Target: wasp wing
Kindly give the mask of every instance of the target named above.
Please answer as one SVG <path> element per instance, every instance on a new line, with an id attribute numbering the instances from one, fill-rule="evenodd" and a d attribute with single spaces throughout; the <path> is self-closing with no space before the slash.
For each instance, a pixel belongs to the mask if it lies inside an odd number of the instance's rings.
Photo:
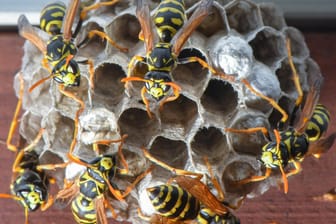
<path id="1" fill-rule="evenodd" d="M 104 198 L 106 197 L 98 197 L 94 199 L 95 208 L 97 217 L 97 223 L 102 224 L 108 224 L 107 217 L 106 218 L 105 208 L 104 204 L 106 199 Z"/>
<path id="2" fill-rule="evenodd" d="M 72 36 L 72 26 L 76 15 L 80 4 L 80 0 L 70 0 L 70 2 L 67 8 L 63 22 L 62 31 L 64 40 L 67 41 L 71 40 Z"/>
<path id="3" fill-rule="evenodd" d="M 192 32 L 198 27 L 205 18 L 209 15 L 210 9 L 213 4 L 213 0 L 202 0 L 199 4 L 199 5 L 192 15 L 179 31 L 177 32 L 171 41 L 172 46 L 172 51 L 175 55 L 179 55 L 180 52 L 187 39 L 191 36 Z"/>
<path id="4" fill-rule="evenodd" d="M 144 40 L 146 47 L 146 52 L 150 52 L 154 47 L 154 43 L 159 40 L 158 35 L 154 29 L 154 25 L 150 15 L 150 12 L 148 4 L 145 0 L 137 0 L 136 3 L 136 15 L 139 21 L 141 28 Z"/>
<path id="5" fill-rule="evenodd" d="M 318 141 L 310 143 L 309 148 L 307 154 L 309 155 L 313 155 L 318 158 L 320 157 L 320 155 L 328 151 L 334 143 L 334 142 L 336 138 L 336 132 L 333 133 L 327 137 L 323 137 L 318 140 Z"/>
<path id="6" fill-rule="evenodd" d="M 178 176 L 174 178 L 173 178 L 176 183 L 185 190 L 187 191 L 197 199 L 208 208 L 215 212 L 216 214 L 221 215 L 225 214 L 228 212 L 228 208 L 225 207 L 223 203 L 216 198 L 216 196 L 214 196 L 206 185 L 198 179 L 186 176 Z"/>
<path id="7" fill-rule="evenodd" d="M 300 133 L 304 132 L 307 126 L 308 122 L 312 116 L 315 108 L 318 102 L 320 94 L 320 89 L 323 81 L 322 77 L 318 76 L 315 77 L 317 77 L 313 82 L 307 95 L 305 103 L 297 122 L 294 126 L 295 130 Z"/>
<path id="8" fill-rule="evenodd" d="M 33 43 L 44 55 L 46 53 L 47 45 L 45 41 L 39 36 L 38 32 L 35 27 L 32 26 L 25 15 L 20 15 L 20 17 L 18 19 L 18 28 L 20 36 L 21 36 Z"/>
<path id="9" fill-rule="evenodd" d="M 79 191 L 79 186 L 75 183 L 77 182 L 73 182 L 65 184 L 66 186 L 57 193 L 55 203 L 56 207 L 61 208 L 61 209 L 64 208 L 69 205 L 74 198 L 78 195 Z"/>

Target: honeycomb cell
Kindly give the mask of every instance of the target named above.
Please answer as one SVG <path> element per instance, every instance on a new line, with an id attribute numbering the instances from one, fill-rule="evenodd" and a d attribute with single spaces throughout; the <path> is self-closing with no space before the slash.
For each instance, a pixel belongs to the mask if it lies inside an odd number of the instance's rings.
<path id="1" fill-rule="evenodd" d="M 265 3 L 260 3 L 259 6 L 263 23 L 264 26 L 269 26 L 275 29 L 280 31 L 281 30 L 285 27 L 286 27 L 286 23 L 284 18 L 283 16 L 283 12 L 277 7 L 273 4 L 264 2 Z"/>
<path id="2" fill-rule="evenodd" d="M 119 81 L 127 75 L 120 65 L 113 63 L 106 63 L 108 62 L 100 64 L 95 70 L 94 77 L 93 83 L 94 81 L 94 90 L 93 101 L 99 104 L 106 104 L 107 106 L 111 106 L 115 105 L 120 101 L 123 96 L 124 92 L 124 84 Z"/>
<path id="3" fill-rule="evenodd" d="M 80 47 L 80 51 L 78 52 L 78 56 L 83 56 L 81 57 L 89 58 L 96 57 L 96 55 L 98 55 L 103 52 L 106 46 L 106 40 L 101 38 L 95 35 L 91 38 Z M 84 26 L 82 27 L 82 31 L 80 37 L 78 37 L 79 41 L 77 41 L 77 44 L 80 44 L 87 36 L 90 31 L 95 30 L 102 32 L 104 31 L 103 27 L 102 27 L 95 22 L 89 22 Z"/>
<path id="4" fill-rule="evenodd" d="M 252 39 L 249 43 L 251 46 L 253 50 L 254 55 L 257 60 L 263 63 L 272 68 L 276 68 L 279 66 L 279 62 L 283 57 L 287 55 L 286 50 L 284 37 L 279 32 L 272 28 L 268 27 L 265 27 L 257 33 L 254 39 Z"/>
<path id="5" fill-rule="evenodd" d="M 276 72 L 276 74 L 280 83 L 280 87 L 283 92 L 291 96 L 295 101 L 298 96 L 298 92 L 293 81 L 293 73 L 290 67 L 289 63 L 287 59 L 286 59 L 282 61 L 282 65 Z M 294 65 L 300 78 L 300 82 L 303 84 L 306 83 L 306 77 L 307 75 L 305 69 L 306 66 L 303 64 L 294 63 Z"/>
<path id="6" fill-rule="evenodd" d="M 238 76 L 238 78 L 245 78 L 250 71 L 253 61 L 253 55 L 252 48 L 248 44 L 245 39 L 239 36 L 233 35 L 223 36 L 222 34 L 218 34 L 212 38 L 208 41 L 209 55 L 215 68 L 224 73 L 230 75 Z"/>
<path id="7" fill-rule="evenodd" d="M 261 63 L 257 62 L 253 66 L 247 79 L 253 88 L 265 96 L 269 97 L 276 101 L 280 98 L 282 93 L 278 79 L 274 72 L 268 67 Z M 266 114 L 272 109 L 272 105 L 267 101 L 256 95 L 249 90 L 247 90 L 244 100 L 245 103 L 248 107 L 256 109 Z"/>
<path id="8" fill-rule="evenodd" d="M 257 171 L 251 163 L 251 161 L 241 161 L 237 160 L 232 162 L 227 165 L 225 169 L 221 178 L 221 180 L 224 185 L 226 193 L 235 194 L 239 195 L 244 196 L 248 194 L 256 188 L 256 185 L 260 185 L 261 183 L 262 182 L 257 182 L 249 184 L 241 185 L 236 182 L 238 181 L 247 178 L 253 175 L 256 175 Z"/>
<path id="9" fill-rule="evenodd" d="M 260 14 L 257 5 L 249 1 L 233 0 L 235 1 L 232 1 L 228 4 L 224 6 L 226 12 L 227 18 L 229 25 L 230 28 L 235 30 L 238 32 L 243 35 L 247 35 L 252 32 L 259 29 L 262 25 L 261 15 Z"/>
<path id="10" fill-rule="evenodd" d="M 308 57 L 309 55 L 309 51 L 307 46 L 303 35 L 300 31 L 293 27 L 286 27 L 283 31 L 286 36 L 286 38 L 289 38 L 291 45 L 291 51 L 293 58 L 294 61 L 298 60 L 302 60 Z"/>
<path id="11" fill-rule="evenodd" d="M 134 108 L 130 107 L 130 108 L 123 111 L 118 120 L 118 126 L 119 124 L 121 134 L 128 134 L 128 138 L 126 140 L 127 144 L 132 145 L 138 147 L 143 146 L 147 146 L 152 137 L 157 133 L 159 126 L 158 121 L 154 119 L 149 118 L 146 111 L 138 108 Z"/>
<path id="12" fill-rule="evenodd" d="M 157 136 L 151 145 L 149 149 L 149 151 L 152 155 L 153 156 L 175 168 L 182 169 L 184 168 L 188 159 L 188 155 L 187 146 L 183 141 L 169 139 L 161 136 Z M 157 169 L 153 171 L 153 175 L 155 175 L 162 176 L 157 172 L 162 172 L 163 167 L 162 169 Z"/>
<path id="13" fill-rule="evenodd" d="M 219 124 L 221 124 L 229 114 L 233 112 L 237 106 L 238 100 L 237 94 L 232 86 L 228 83 L 224 81 L 216 79 L 211 79 L 208 84 L 208 85 L 201 98 L 201 103 L 205 110 L 207 114 L 206 116 L 211 116 L 211 114 L 220 117 Z M 215 118 L 209 119 L 211 120 Z"/>
<path id="14" fill-rule="evenodd" d="M 204 87 L 205 82 L 208 77 L 208 70 L 203 68 L 199 63 L 195 62 L 192 63 L 180 64 L 173 70 L 172 75 L 174 81 L 180 85 L 182 89 L 189 92 L 194 95 L 196 95 L 200 93 Z M 179 57 L 180 58 L 195 57 L 201 58 L 203 60 L 207 61 L 205 57 L 198 49 L 194 48 L 185 48 L 180 52 Z"/>
<path id="15" fill-rule="evenodd" d="M 49 111 L 52 106 L 52 100 L 49 99 L 53 96 L 49 93 L 50 87 L 50 82 L 52 82 L 52 80 L 48 80 L 43 83 L 34 89 L 31 93 L 27 94 L 23 101 L 23 108 L 30 108 L 31 111 L 36 114 L 41 114 L 41 115 L 45 114 Z M 35 73 L 25 74 L 24 75 L 24 83 L 26 91 L 35 83 L 40 80 L 48 76 L 50 76 L 49 75 L 45 69 L 41 68 Z M 14 87 L 18 92 L 19 86 L 19 85 L 18 85 Z"/>
<path id="16" fill-rule="evenodd" d="M 305 61 L 306 67 L 307 81 L 307 85 L 303 85 L 302 88 L 305 91 L 309 91 L 310 87 L 309 88 L 308 84 L 310 85 L 318 78 L 323 80 L 323 78 L 320 69 L 318 65 L 313 59 L 309 57 Z"/>
<path id="17" fill-rule="evenodd" d="M 295 105 L 295 102 L 296 98 L 294 99 L 288 95 L 284 95 L 279 99 L 278 103 L 281 108 L 289 115 L 289 122 L 295 115 L 291 113 L 293 113 Z M 270 124 L 272 128 L 277 128 L 280 121 L 282 117 L 282 113 L 281 115 L 280 112 L 276 110 L 273 110 L 268 119 Z"/>
<path id="18" fill-rule="evenodd" d="M 42 116 L 41 116 L 30 111 L 26 111 L 21 117 L 19 122 L 21 122 L 19 124 L 21 136 L 29 142 L 32 142 L 36 137 L 41 128 L 42 128 L 41 125 Z"/>
<path id="19" fill-rule="evenodd" d="M 43 116 L 42 125 L 45 129 L 44 134 L 45 148 L 53 152 L 63 158 L 64 161 L 68 160 L 66 154 L 67 154 L 70 148 L 70 144 L 73 138 L 74 122 L 73 120 L 67 117 L 62 116 L 57 110 L 53 109 L 44 117 Z"/>
<path id="20" fill-rule="evenodd" d="M 218 3 L 214 2 L 212 9 L 211 7 L 211 12 L 209 16 L 204 19 L 201 24 L 197 27 L 197 31 L 198 31 L 207 37 L 209 37 L 219 32 L 228 33 L 227 25 L 224 23 L 227 22 L 223 18 L 222 13 L 223 15 L 223 9 Z"/>
<path id="21" fill-rule="evenodd" d="M 101 107 L 99 108 L 95 108 L 91 109 L 84 114 L 80 118 L 80 126 L 79 132 L 80 140 L 85 144 L 91 144 L 99 140 L 117 140 L 121 138 L 119 132 L 119 128 L 117 125 L 117 120 L 115 114 L 105 108 Z"/>
<path id="22" fill-rule="evenodd" d="M 141 28 L 139 23 L 137 19 L 133 14 L 125 13 L 116 17 L 110 24 L 106 26 L 105 30 L 109 37 L 113 39 L 117 44 L 123 47 L 130 48 L 134 47 L 135 44 L 139 41 L 138 36 L 139 33 Z M 107 52 L 110 53 L 115 51 L 116 50 L 112 50 L 113 46 L 108 45 L 108 49 Z"/>
<path id="23" fill-rule="evenodd" d="M 164 104 L 162 111 L 160 112 L 160 116 L 162 124 L 162 132 L 176 137 L 180 136 L 181 137 L 185 136 L 189 131 L 192 127 L 196 119 L 198 114 L 197 105 L 195 102 L 181 94 L 178 99 Z"/>
<path id="24" fill-rule="evenodd" d="M 191 142 L 191 148 L 193 157 L 193 161 L 199 163 L 204 163 L 203 156 L 207 156 L 211 164 L 216 164 L 220 161 L 224 161 L 229 154 L 229 147 L 227 142 L 226 137 L 221 130 L 215 127 L 203 127 L 199 128 L 192 141 Z"/>
<path id="25" fill-rule="evenodd" d="M 46 150 L 42 152 L 39 157 L 39 164 L 60 164 L 64 163 L 63 159 L 54 153 L 48 150 Z M 55 178 L 56 182 L 59 187 L 63 187 L 64 183 L 64 177 L 65 177 L 63 169 L 57 169 L 55 170 L 47 170 L 45 171 L 48 176 L 51 176 Z"/>
<path id="26" fill-rule="evenodd" d="M 266 144 L 266 138 L 262 132 L 258 131 L 259 132 L 247 133 L 240 133 L 226 132 L 229 137 L 232 147 L 237 153 L 242 154 L 247 154 L 255 156 L 260 154 L 262 146 Z M 241 111 L 236 117 L 233 121 L 230 127 L 231 128 L 239 130 L 244 130 L 249 128 L 262 127 L 266 127 L 269 131 L 269 125 L 267 119 L 262 113 L 256 111 L 250 110 Z"/>

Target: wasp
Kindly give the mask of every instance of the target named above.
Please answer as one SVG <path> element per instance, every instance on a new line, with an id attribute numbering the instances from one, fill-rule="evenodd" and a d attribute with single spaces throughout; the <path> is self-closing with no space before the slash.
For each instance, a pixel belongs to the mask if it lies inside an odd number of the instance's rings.
<path id="1" fill-rule="evenodd" d="M 146 189 L 149 199 L 157 213 L 157 214 L 151 217 L 147 217 L 139 211 L 139 216 L 153 223 L 191 223 L 208 224 L 213 223 L 234 224 L 238 224 L 240 223 L 239 219 L 230 212 L 229 208 L 237 208 L 237 207 L 230 205 L 224 201 L 224 194 L 220 186 L 218 181 L 214 176 L 210 165 L 206 157 L 204 158 L 210 174 L 212 182 L 218 193 L 218 198 L 211 192 L 208 186 L 201 181 L 203 174 L 199 174 L 173 168 L 161 161 L 153 157 L 144 147 L 143 150 L 145 157 L 156 164 L 173 172 L 173 173 L 177 175 L 169 180 L 169 184 L 165 184 L 152 187 Z M 171 185 L 172 181 L 177 185 Z M 238 206 L 240 206 L 241 200 Z"/>
<path id="2" fill-rule="evenodd" d="M 20 73 L 19 77 L 20 83 L 19 98 L 13 118 L 6 142 L 7 144 L 7 148 L 12 151 L 17 153 L 12 169 L 13 175 L 10 187 L 12 194 L 0 194 L 0 198 L 10 198 L 19 201 L 25 210 L 26 224 L 28 223 L 28 212 L 37 211 L 40 207 L 43 212 L 53 204 L 53 197 L 48 193 L 50 183 L 54 183 L 54 179 L 49 176 L 47 176 L 44 170 L 49 169 L 64 168 L 68 163 L 56 164 L 45 164 L 43 165 L 39 164 L 39 156 L 34 149 L 40 140 L 42 136 L 44 129 L 41 128 L 32 143 L 24 147 L 25 141 L 20 135 L 20 143 L 18 147 L 12 143 L 12 140 L 18 124 L 18 117 L 21 109 L 24 86 L 23 79 Z"/>
<path id="3" fill-rule="evenodd" d="M 51 76 L 41 80 L 34 84 L 30 89 L 31 91 L 37 86 L 49 78 L 52 77 L 56 82 L 65 86 L 80 86 L 80 73 L 78 63 L 74 58 L 78 50 L 74 42 L 83 21 L 89 10 L 95 9 L 104 5 L 111 5 L 117 3 L 117 0 L 106 2 L 97 3 L 86 7 L 81 11 L 80 18 L 74 33 L 72 33 L 72 26 L 78 9 L 80 4 L 80 0 L 71 0 L 64 14 L 57 18 L 53 13 L 54 10 L 62 15 L 64 9 L 62 6 L 56 7 L 60 3 L 54 3 L 45 7 L 41 15 L 41 22 L 40 26 L 47 32 L 52 34 L 48 42 L 45 42 L 38 34 L 36 29 L 32 26 L 24 15 L 21 15 L 18 20 L 18 27 L 20 35 L 31 42 L 44 54 L 45 58 L 50 64 L 52 67 Z M 86 38 L 80 45 L 87 41 L 87 39 L 91 39 L 95 34 L 107 40 L 113 45 L 123 51 L 128 50 L 118 46 L 105 34 L 96 30 L 91 30 Z M 93 65 L 91 60 L 86 60 L 79 63 L 89 64 L 90 77 L 91 76 L 90 80 L 92 80 L 93 70 Z M 57 31 L 53 31 L 52 24 L 57 24 L 56 27 L 62 26 L 62 32 Z M 45 67 L 48 67 L 45 62 Z M 74 95 L 71 96 L 75 99 Z"/>
<path id="4" fill-rule="evenodd" d="M 71 200 L 71 207 L 73 216 L 77 223 L 96 223 L 107 224 L 107 218 L 105 214 L 105 207 L 108 207 L 111 211 L 115 219 L 116 215 L 106 196 L 109 191 L 117 200 L 122 201 L 132 190 L 139 181 L 147 174 L 151 171 L 151 167 L 137 177 L 134 182 L 123 191 L 119 190 L 114 182 L 114 178 L 117 174 L 124 175 L 128 174 L 128 166 L 124 165 L 124 169 L 117 167 L 117 163 L 116 156 L 111 154 L 102 154 L 91 160 L 86 161 L 74 156 L 69 157 L 70 161 L 85 166 L 85 170 L 76 180 L 71 182 L 67 181 L 63 189 L 59 191 L 56 197 L 57 201 Z M 99 142 L 93 144 L 98 148 L 100 143 L 106 144 L 108 140 Z M 118 152 L 121 152 L 122 144 L 120 144 Z M 122 163 L 126 162 L 123 156 L 121 157 Z"/>
<path id="5" fill-rule="evenodd" d="M 279 128 L 284 126 L 284 124 L 279 125 L 278 129 L 274 129 L 274 135 L 271 137 L 265 127 L 261 127 L 239 130 L 228 128 L 225 131 L 237 133 L 250 133 L 260 131 L 264 133 L 270 141 L 262 147 L 260 161 L 266 168 L 266 173 L 262 176 L 253 176 L 239 181 L 240 184 L 245 184 L 251 182 L 261 181 L 269 177 L 273 169 L 280 169 L 284 185 L 284 192 L 288 193 L 288 182 L 287 177 L 298 173 L 302 169 L 300 164 L 306 156 L 311 155 L 318 157 L 332 146 L 336 137 L 336 133 L 333 133 L 327 137 L 324 137 L 328 127 L 329 121 L 329 113 L 325 106 L 318 104 L 319 92 L 322 80 L 319 76 L 316 76 L 311 85 L 310 90 L 307 95 L 305 104 L 302 107 L 303 101 L 303 93 L 300 85 L 300 81 L 292 59 L 290 44 L 290 40 L 287 38 L 287 45 L 288 59 L 292 72 L 293 78 L 298 94 L 295 104 L 294 111 L 296 111 L 302 108 L 300 115 L 297 119 L 296 124 L 292 118 L 286 129 L 282 130 Z M 284 169 L 289 163 L 293 164 L 294 168 L 286 173 Z M 288 116 L 281 119 L 280 123 L 286 122 L 288 120 Z M 257 92 L 250 87 L 252 91 Z"/>
<path id="6" fill-rule="evenodd" d="M 154 25 L 150 15 L 148 3 L 141 0 L 136 1 L 136 2 L 136 15 L 140 23 L 142 32 L 141 34 L 145 43 L 146 52 L 146 56 L 135 55 L 131 60 L 128 66 L 128 72 L 127 77 L 120 80 L 126 83 L 124 87 L 128 88 L 128 82 L 133 81 L 140 81 L 146 83 L 141 92 L 142 99 L 145 104 L 148 115 L 152 117 L 146 93 L 157 101 L 160 101 L 160 109 L 165 102 L 173 101 L 178 98 L 181 88 L 177 84 L 172 81 L 171 72 L 178 64 L 197 62 L 201 64 L 202 66 L 213 70 L 205 61 L 197 57 L 192 57 L 178 58 L 180 52 L 184 44 L 198 26 L 206 17 L 209 13 L 213 0 L 202 0 L 197 8 L 188 21 L 185 21 L 185 15 L 183 1 L 162 1 L 154 17 Z M 132 72 L 137 61 L 147 65 L 148 71 L 143 78 L 137 77 L 132 77 Z M 171 88 L 173 91 L 173 96 L 168 96 Z"/>

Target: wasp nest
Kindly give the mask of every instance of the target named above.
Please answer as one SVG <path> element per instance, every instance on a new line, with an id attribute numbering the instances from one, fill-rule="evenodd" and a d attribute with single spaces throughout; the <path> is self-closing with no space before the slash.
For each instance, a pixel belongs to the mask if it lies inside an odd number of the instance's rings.
<path id="1" fill-rule="evenodd" d="M 140 25 L 135 14 L 135 7 L 132 2 L 124 1 L 116 5 L 92 11 L 84 22 L 78 38 L 79 42 L 91 29 L 97 29 L 105 32 L 120 45 L 129 48 L 129 53 L 121 52 L 105 41 L 95 38 L 79 49 L 76 57 L 92 59 L 94 63 L 94 89 L 89 88 L 88 65 L 80 65 L 81 73 L 81 83 L 79 87 L 66 88 L 85 102 L 85 109 L 79 119 L 79 129 L 74 154 L 83 159 L 93 158 L 97 155 L 92 149 L 92 143 L 98 139 L 116 140 L 127 134 L 123 149 L 130 170 L 128 176 L 116 176 L 117 188 L 124 189 L 137 176 L 147 169 L 150 163 L 142 154 L 141 147 L 147 148 L 152 155 L 174 167 L 199 172 L 207 172 L 203 157 L 208 157 L 228 201 L 232 202 L 244 195 L 256 196 L 264 192 L 279 180 L 280 175 L 275 175 L 263 181 L 241 186 L 235 184 L 236 180 L 263 173 L 264 169 L 256 159 L 267 140 L 261 133 L 249 134 L 235 134 L 225 132 L 225 128 L 231 127 L 239 129 L 263 126 L 270 130 L 277 125 L 281 115 L 269 103 L 253 94 L 240 83 L 228 82 L 215 76 L 197 63 L 179 64 L 172 73 L 173 80 L 183 89 L 178 99 L 164 105 L 163 110 L 157 110 L 158 105 L 151 100 L 154 116 L 149 118 L 139 92 L 144 83 L 133 83 L 127 94 L 120 80 L 126 76 L 128 63 L 135 54 L 146 55 L 144 43 L 138 39 Z M 298 95 L 292 80 L 286 47 L 286 38 L 291 39 L 293 59 L 299 74 L 302 88 L 305 94 L 309 89 L 309 80 L 314 76 L 320 76 L 320 71 L 316 63 L 311 59 L 303 36 L 297 29 L 287 26 L 282 14 L 273 4 L 259 4 L 246 0 L 219 0 L 214 2 L 211 13 L 191 35 L 180 54 L 182 56 L 198 56 L 220 71 L 234 75 L 239 79 L 245 78 L 257 89 L 265 95 L 274 99 L 290 114 Z M 73 135 L 75 114 L 79 107 L 78 103 L 60 93 L 55 82 L 50 79 L 29 93 L 28 88 L 37 81 L 49 75 L 48 71 L 41 66 L 42 54 L 33 44 L 26 40 L 22 65 L 25 88 L 23 106 L 25 111 L 21 120 L 20 133 L 29 141 L 34 139 L 40 127 L 46 128 L 43 137 L 43 144 L 39 149 L 40 157 L 47 163 L 52 163 L 59 157 L 66 161 Z M 119 220 L 127 220 L 133 222 L 143 222 L 137 216 L 136 209 L 140 206 L 145 214 L 151 214 L 142 191 L 147 187 L 166 182 L 170 173 L 162 168 L 156 167 L 136 188 L 126 200 L 127 203 L 112 200 L 113 207 L 117 210 Z M 143 76 L 147 68 L 139 63 L 134 67 L 138 76 Z M 194 10 L 193 1 L 186 1 L 187 15 L 190 16 Z M 105 152 L 116 152 L 118 143 L 101 149 Z M 69 179 L 76 177 L 74 171 L 67 169 L 66 175 Z M 154 1 L 149 3 L 154 11 L 158 3 Z M 47 40 L 48 36 L 41 31 L 41 36 Z M 64 183 L 60 174 L 57 181 Z M 16 78 L 15 87 L 19 84 Z"/>

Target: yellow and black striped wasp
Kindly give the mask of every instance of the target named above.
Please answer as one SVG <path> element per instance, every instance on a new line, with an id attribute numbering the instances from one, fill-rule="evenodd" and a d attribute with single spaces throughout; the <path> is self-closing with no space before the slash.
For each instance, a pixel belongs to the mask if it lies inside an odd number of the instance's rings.
<path id="1" fill-rule="evenodd" d="M 157 12 L 154 16 L 154 25 L 151 18 L 147 2 L 140 0 L 136 0 L 136 14 L 141 26 L 142 32 L 139 37 L 145 41 L 146 56 L 135 55 L 131 60 L 128 66 L 128 72 L 127 77 L 120 80 L 126 83 L 124 87 L 128 88 L 128 82 L 133 81 L 140 81 L 146 83 L 141 92 L 142 99 L 146 106 L 147 113 L 151 117 L 151 112 L 149 106 L 149 102 L 146 96 L 146 92 L 157 101 L 161 101 L 160 108 L 167 102 L 172 101 L 178 98 L 181 89 L 177 84 L 172 81 L 171 73 L 178 63 L 182 63 L 199 62 L 202 66 L 210 69 L 210 67 L 203 59 L 196 57 L 192 57 L 178 58 L 180 52 L 184 44 L 198 26 L 206 17 L 209 13 L 213 0 L 202 0 L 188 21 L 181 21 L 185 19 L 183 1 L 162 1 Z M 136 62 L 146 63 L 148 71 L 143 78 L 137 77 L 133 77 L 132 75 Z M 173 96 L 167 96 L 172 87 L 173 92 Z"/>
<path id="2" fill-rule="evenodd" d="M 85 171 L 74 181 L 67 181 L 63 189 L 57 194 L 56 198 L 59 202 L 70 200 L 71 204 L 72 213 L 77 223 L 93 223 L 108 224 L 105 209 L 107 206 L 111 211 L 115 219 L 117 216 L 107 197 L 107 193 L 109 192 L 118 200 L 122 201 L 132 190 L 139 181 L 151 171 L 151 167 L 137 177 L 134 182 L 127 187 L 124 191 L 118 189 L 113 179 L 117 175 L 127 175 L 128 171 L 128 166 L 121 152 L 122 148 L 122 142 L 120 143 L 118 152 L 121 162 L 125 168 L 122 169 L 117 166 L 116 156 L 111 154 L 102 154 L 89 161 L 86 161 L 74 156 L 69 156 L 70 161 L 85 166 Z M 105 140 L 94 143 L 94 147 L 98 148 L 100 144 L 109 144 L 110 140 Z"/>
<path id="3" fill-rule="evenodd" d="M 18 20 L 18 27 L 20 35 L 31 42 L 44 54 L 45 58 L 50 64 L 52 68 L 50 76 L 35 83 L 30 89 L 31 92 L 32 90 L 46 80 L 52 77 L 61 87 L 74 86 L 80 86 L 80 73 L 78 63 L 89 64 L 90 79 L 92 79 L 93 73 L 93 65 L 91 60 L 79 61 L 73 60 L 78 50 L 74 42 L 74 41 L 89 10 L 95 9 L 101 7 L 101 6 L 112 5 L 118 2 L 118 0 L 97 3 L 90 6 L 84 7 L 81 11 L 79 21 L 74 32 L 72 32 L 73 23 L 80 4 L 80 0 L 71 0 L 65 12 L 63 6 L 56 3 L 46 6 L 41 15 L 41 28 L 47 32 L 52 34 L 48 42 L 45 42 L 39 35 L 36 29 L 32 26 L 24 15 L 21 15 Z M 88 34 L 86 39 L 81 43 L 79 45 L 96 35 L 106 39 L 108 41 L 114 46 L 122 51 L 126 51 L 128 50 L 119 46 L 104 33 L 96 30 L 92 30 Z M 56 15 L 61 14 L 60 18 L 54 15 L 54 11 L 56 11 Z M 70 96 L 77 101 L 79 100 L 73 95 Z M 62 28 L 62 33 L 58 29 L 61 24 Z M 47 62 L 43 64 L 48 68 Z M 54 32 L 52 27 L 56 27 Z"/>
<path id="4" fill-rule="evenodd" d="M 28 213 L 40 209 L 43 211 L 50 207 L 53 203 L 53 197 L 49 193 L 49 184 L 54 183 L 54 179 L 47 175 L 44 170 L 52 170 L 58 168 L 64 168 L 68 163 L 56 164 L 45 164 L 41 165 L 39 162 L 39 156 L 34 149 L 41 139 L 44 129 L 41 128 L 34 140 L 29 145 L 25 146 L 26 141 L 20 136 L 19 146 L 14 145 L 12 142 L 13 137 L 18 125 L 18 118 L 21 108 L 24 85 L 22 76 L 19 74 L 20 83 L 19 98 L 13 118 L 6 142 L 7 148 L 17 154 L 14 161 L 12 169 L 13 174 L 12 178 L 12 182 L 10 186 L 11 192 L 13 194 L 7 194 L 1 193 L 0 198 L 10 198 L 20 202 L 20 204 L 24 207 L 25 213 L 25 223 L 28 224 Z"/>
<path id="5" fill-rule="evenodd" d="M 178 224 L 183 223 L 191 223 L 208 224 L 212 223 L 233 224 L 239 224 L 240 222 L 238 218 L 231 213 L 229 208 L 237 208 L 224 202 L 224 195 L 218 181 L 214 176 L 208 160 L 205 157 L 205 162 L 208 168 L 211 180 L 218 193 L 218 198 L 210 191 L 210 188 L 200 180 L 204 175 L 183 170 L 176 169 L 161 161 L 153 157 L 147 150 L 143 148 L 144 156 L 156 164 L 173 172 L 176 176 L 170 179 L 168 184 L 157 185 L 146 189 L 149 199 L 157 214 L 147 218 L 139 209 L 139 216 L 151 223 L 174 223 Z"/>
<path id="6" fill-rule="evenodd" d="M 301 109 L 300 117 L 292 118 L 285 130 L 277 129 L 274 130 L 274 136 L 270 136 L 266 127 L 258 127 L 239 130 L 227 127 L 226 131 L 236 133 L 252 133 L 257 131 L 261 131 L 269 138 L 269 142 L 262 147 L 260 161 L 266 168 L 266 173 L 262 176 L 253 176 L 239 181 L 240 185 L 252 182 L 261 181 L 269 177 L 271 173 L 272 169 L 280 169 L 284 185 L 284 192 L 288 193 L 288 182 L 287 177 L 298 173 L 301 169 L 301 163 L 306 156 L 311 155 L 318 157 L 323 153 L 330 149 L 336 137 L 336 133 L 333 133 L 327 137 L 324 136 L 327 131 L 330 117 L 326 107 L 318 103 L 320 87 L 322 83 L 322 77 L 317 75 L 313 79 L 310 84 L 310 89 L 307 95 L 304 106 L 302 108 L 303 98 L 303 92 L 300 85 L 300 80 L 293 62 L 291 53 L 290 40 L 287 38 L 287 48 L 289 64 L 291 68 L 294 82 L 298 93 L 293 114 Z M 284 127 L 285 123 L 288 119 L 288 115 L 282 112 L 283 116 L 278 127 Z M 287 172 L 284 169 L 289 164 L 293 164 L 295 168 Z M 247 84 L 246 84 L 249 89 L 257 95 L 262 95 Z"/>

